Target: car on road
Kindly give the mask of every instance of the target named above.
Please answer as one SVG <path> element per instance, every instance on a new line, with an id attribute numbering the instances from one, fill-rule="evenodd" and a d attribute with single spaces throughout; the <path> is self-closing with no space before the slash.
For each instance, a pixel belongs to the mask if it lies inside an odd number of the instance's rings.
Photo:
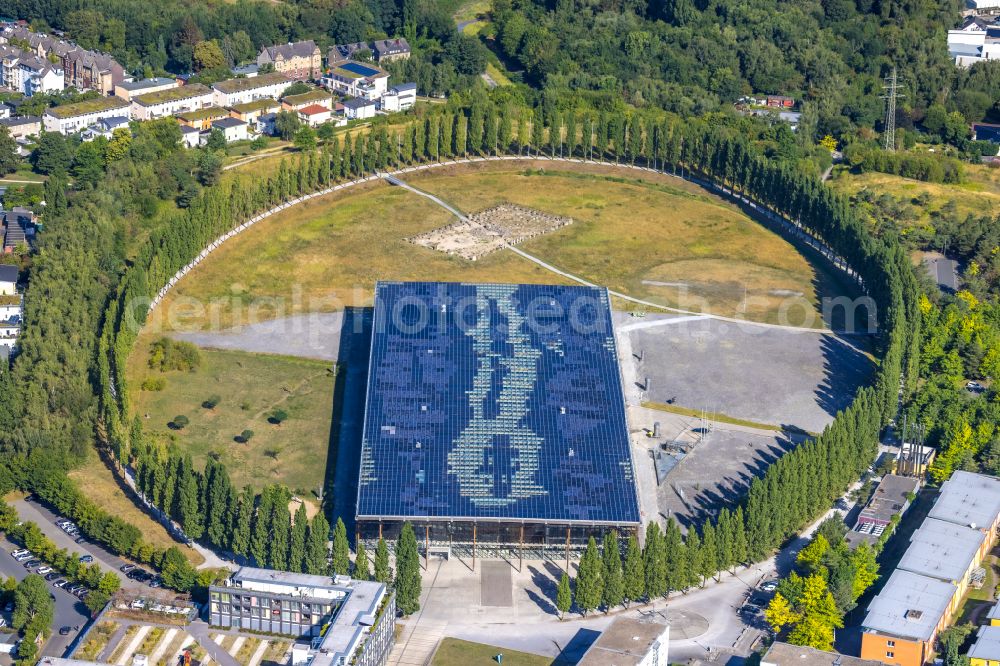
<path id="1" fill-rule="evenodd" d="M 778 586 L 778 582 L 773 580 L 764 582 L 760 586 L 760 590 L 764 592 L 774 592 Z"/>
<path id="2" fill-rule="evenodd" d="M 80 563 L 90 563 L 94 561 L 94 557 L 91 555 L 84 555 L 79 558 Z"/>
<path id="3" fill-rule="evenodd" d="M 63 626 L 59 629 L 59 633 L 62 637 L 63 636 L 69 635 L 73 629 L 69 626 Z"/>

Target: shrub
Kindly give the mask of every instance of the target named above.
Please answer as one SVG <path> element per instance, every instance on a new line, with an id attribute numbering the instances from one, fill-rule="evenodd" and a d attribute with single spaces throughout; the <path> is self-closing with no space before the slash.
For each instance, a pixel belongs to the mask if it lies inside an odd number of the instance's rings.
<path id="1" fill-rule="evenodd" d="M 200 352 L 194 344 L 182 341 L 175 341 L 165 337 L 161 337 L 151 345 L 148 364 L 150 368 L 158 369 L 163 372 L 171 370 L 194 371 L 200 364 Z"/>
<path id="2" fill-rule="evenodd" d="M 273 424 L 279 425 L 285 420 L 287 420 L 288 416 L 287 412 L 281 409 L 275 409 L 269 414 L 268 421 Z"/>
<path id="3" fill-rule="evenodd" d="M 221 397 L 217 395 L 213 395 L 208 398 L 202 403 L 202 407 L 206 409 L 214 409 L 221 401 Z"/>
<path id="4" fill-rule="evenodd" d="M 244 429 L 240 434 L 235 437 L 235 440 L 240 443 L 246 443 L 250 441 L 254 435 L 254 431 L 249 429 Z"/>
<path id="5" fill-rule="evenodd" d="M 144 391 L 162 391 L 166 386 L 166 379 L 162 377 L 149 377 L 142 381 L 141 388 Z"/>
<path id="6" fill-rule="evenodd" d="M 189 419 L 184 415 L 176 415 L 172 421 L 167 424 L 171 429 L 180 430 L 189 424 Z"/>

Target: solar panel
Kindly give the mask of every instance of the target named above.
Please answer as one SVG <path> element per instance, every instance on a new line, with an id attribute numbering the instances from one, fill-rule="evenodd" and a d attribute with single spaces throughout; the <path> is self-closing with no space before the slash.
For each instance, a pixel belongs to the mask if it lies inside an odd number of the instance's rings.
<path id="1" fill-rule="evenodd" d="M 357 507 L 358 517 L 425 517 L 514 519 L 574 522 L 639 523 L 639 517 L 621 382 L 607 291 L 599 288 L 534 285 L 381 282 L 377 286 Z"/>
<path id="2" fill-rule="evenodd" d="M 368 77 L 376 75 L 380 72 L 373 68 L 354 62 L 350 62 L 340 65 L 340 68 L 360 76 Z"/>

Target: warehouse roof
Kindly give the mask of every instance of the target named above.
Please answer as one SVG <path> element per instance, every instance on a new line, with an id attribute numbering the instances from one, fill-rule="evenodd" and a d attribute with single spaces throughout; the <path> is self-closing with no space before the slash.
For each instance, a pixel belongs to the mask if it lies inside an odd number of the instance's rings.
<path id="1" fill-rule="evenodd" d="M 866 630 L 917 640 L 929 640 L 954 597 L 957 587 L 951 583 L 898 569 L 893 573 L 879 594 L 870 604 L 863 625 Z"/>
<path id="2" fill-rule="evenodd" d="M 961 581 L 967 572 L 985 538 L 983 532 L 956 524 L 931 518 L 926 518 L 920 528 L 911 537 L 908 548 L 897 566 L 904 570 L 948 581 Z"/>
<path id="3" fill-rule="evenodd" d="M 963 471 L 957 471 L 942 485 L 939 497 L 929 513 L 930 517 L 980 529 L 989 529 L 1000 514 L 1000 478 Z"/>
<path id="4" fill-rule="evenodd" d="M 971 658 L 976 658 L 991 661 L 1000 661 L 1000 626 L 983 626 L 979 630 L 975 641 L 967 655 Z"/>

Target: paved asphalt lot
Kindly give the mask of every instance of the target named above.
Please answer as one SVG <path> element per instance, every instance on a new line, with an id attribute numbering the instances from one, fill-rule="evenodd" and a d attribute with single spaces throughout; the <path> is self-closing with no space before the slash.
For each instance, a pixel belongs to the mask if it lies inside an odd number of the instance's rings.
<path id="1" fill-rule="evenodd" d="M 52 629 L 52 635 L 43 650 L 43 655 L 54 656 L 62 656 L 66 649 L 76 636 L 76 632 L 72 632 L 66 636 L 60 636 L 58 632 L 60 627 L 66 626 L 83 628 L 89 619 L 89 613 L 82 601 L 65 591 L 52 587 L 51 583 L 47 583 L 55 600 L 55 617 Z M 18 562 L 11 557 L 10 552 L 18 549 L 18 546 L 4 538 L 0 542 L 0 575 L 7 577 L 13 577 L 20 581 L 30 573 Z"/>
<path id="2" fill-rule="evenodd" d="M 61 518 L 39 501 L 31 499 L 13 501 L 13 503 L 21 520 L 31 521 L 36 523 L 44 534 L 53 541 L 61 548 L 65 548 L 70 552 L 75 551 L 82 555 L 89 554 L 105 569 L 116 573 L 121 579 L 123 588 L 137 590 L 146 590 L 150 589 L 144 584 L 130 579 L 120 572 L 120 568 L 126 561 L 92 542 L 86 541 L 79 544 L 54 523 Z"/>

